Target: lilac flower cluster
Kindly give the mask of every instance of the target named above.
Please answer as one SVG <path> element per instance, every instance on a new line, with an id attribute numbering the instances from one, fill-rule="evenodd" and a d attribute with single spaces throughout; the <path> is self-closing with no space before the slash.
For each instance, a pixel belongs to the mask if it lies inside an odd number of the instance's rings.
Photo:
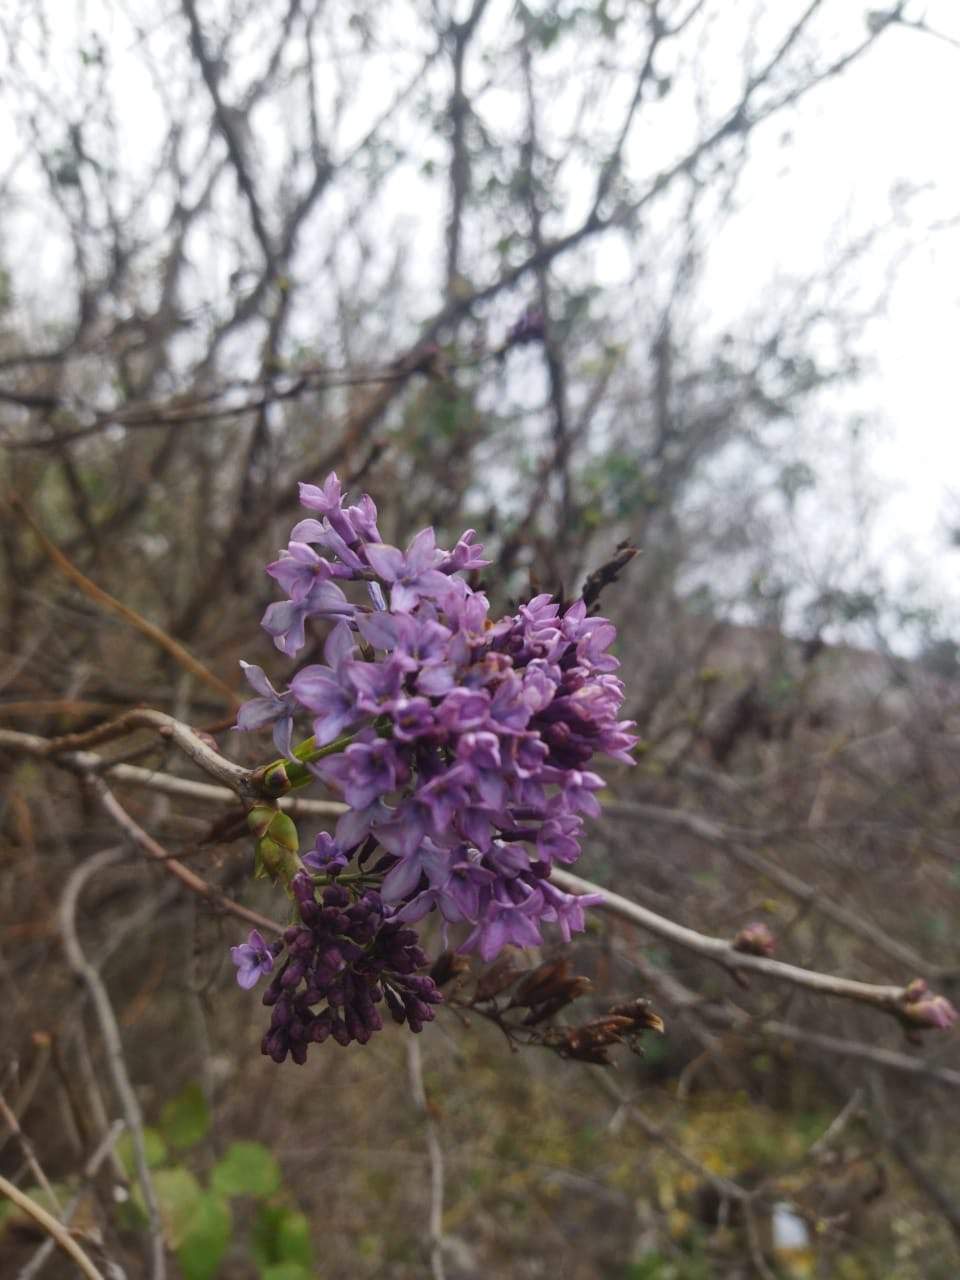
<path id="1" fill-rule="evenodd" d="M 555 922 L 565 940 L 584 927 L 584 907 L 595 899 L 562 893 L 548 878 L 554 863 L 572 863 L 579 855 L 583 815 L 600 813 L 596 793 L 605 784 L 589 767 L 596 755 L 631 764 L 632 723 L 616 718 L 624 695 L 609 648 L 617 633 L 610 621 L 589 615 L 582 600 L 566 607 L 541 594 L 498 622 L 490 619 L 488 599 L 462 576 L 487 565 L 470 529 L 449 552 L 437 547 L 433 529 L 424 529 L 404 551 L 382 543 L 371 498 L 346 507 L 335 474 L 321 486 L 301 485 L 301 502 L 316 514 L 295 526 L 289 546 L 268 569 L 289 598 L 268 608 L 262 623 L 280 650 L 292 657 L 305 645 L 308 618 L 332 623 L 322 663 L 301 668 L 281 694 L 255 666 L 244 669 L 258 696 L 241 709 L 238 728 L 272 727 L 277 748 L 290 756 L 294 717 L 310 717 L 316 750 L 344 739 L 342 750 L 309 764 L 314 773 L 343 797 L 350 809 L 304 862 L 312 870 L 334 878 L 357 856 L 381 848 L 379 893 L 391 921 L 406 925 L 437 909 L 445 923 L 467 927 L 463 950 L 475 949 L 489 961 L 507 944 L 525 947 L 540 944 L 542 924 Z M 342 589 L 350 582 L 364 585 L 369 602 L 352 603 Z"/>

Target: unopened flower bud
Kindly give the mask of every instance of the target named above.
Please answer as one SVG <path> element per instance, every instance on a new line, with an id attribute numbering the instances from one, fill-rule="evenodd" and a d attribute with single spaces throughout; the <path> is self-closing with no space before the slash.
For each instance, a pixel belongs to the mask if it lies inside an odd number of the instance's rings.
<path id="1" fill-rule="evenodd" d="M 751 922 L 739 931 L 733 941 L 733 948 L 737 951 L 747 954 L 763 957 L 770 957 L 774 953 L 776 945 L 775 938 L 764 922 Z"/>
<path id="2" fill-rule="evenodd" d="M 908 985 L 902 998 L 902 1018 L 912 1028 L 947 1030 L 957 1021 L 959 1015 L 956 1009 L 946 997 L 931 993 L 923 979 L 916 979 Z"/>
<path id="3" fill-rule="evenodd" d="M 277 811 L 274 806 L 267 804 L 259 804 L 252 807 L 247 816 L 248 825 L 252 834 L 259 839 L 266 834 Z"/>
<path id="4" fill-rule="evenodd" d="M 265 794 L 273 796 L 281 796 L 290 790 L 291 784 L 285 763 L 281 762 L 264 771 L 262 786 Z"/>

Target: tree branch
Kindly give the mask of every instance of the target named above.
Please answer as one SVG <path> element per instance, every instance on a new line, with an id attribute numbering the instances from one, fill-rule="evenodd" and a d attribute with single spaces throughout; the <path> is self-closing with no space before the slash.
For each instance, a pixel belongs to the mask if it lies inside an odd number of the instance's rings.
<path id="1" fill-rule="evenodd" d="M 81 1272 L 90 1280 L 105 1280 L 103 1273 L 99 1270 L 72 1237 L 65 1227 L 32 1198 L 21 1191 L 4 1177 L 0 1176 L 0 1194 L 4 1195 L 35 1221 L 75 1263 Z"/>
<path id="2" fill-rule="evenodd" d="M 844 978 L 737 951 L 731 942 L 699 933 L 664 917 L 611 891 L 563 870 L 553 868 L 550 879 L 564 890 L 577 894 L 599 894 L 604 899 L 599 908 L 639 926 L 673 944 L 716 963 L 731 973 L 753 973 L 820 994 L 855 1001 L 887 1012 L 901 1020 L 908 997 L 907 987 L 872 984 Z"/>
<path id="3" fill-rule="evenodd" d="M 946 970 L 932 965 L 910 947 L 869 922 L 863 915 L 841 905 L 808 881 L 799 878 L 762 855 L 744 846 L 741 837 L 763 838 L 761 833 L 735 831 L 701 815 L 638 802 L 613 802 L 604 806 L 604 812 L 616 817 L 637 818 L 681 829 L 721 850 L 735 861 L 750 868 L 846 930 L 858 936 L 899 963 L 932 976 L 941 976 Z"/>
<path id="4" fill-rule="evenodd" d="M 160 863 L 189 889 L 223 911 L 260 929 L 279 934 L 284 926 L 234 901 L 171 855 L 145 831 L 141 828 L 119 803 L 101 778 L 93 776 L 88 779 L 88 785 L 110 817 L 141 851 Z"/>
<path id="5" fill-rule="evenodd" d="M 61 897 L 59 911 L 61 934 L 68 963 L 75 974 L 85 983 L 92 1000 L 107 1053 L 108 1068 L 131 1136 L 139 1181 L 143 1192 L 150 1230 L 150 1273 L 153 1280 L 164 1280 L 166 1271 L 163 1231 L 158 1202 L 146 1155 L 142 1112 L 128 1072 L 119 1029 L 105 985 L 97 971 L 84 954 L 76 931 L 76 910 L 84 885 L 94 874 L 124 857 L 124 850 L 114 848 L 102 851 L 75 869 L 68 878 Z M 99 1274 L 94 1271 L 85 1273 L 94 1276 Z"/>

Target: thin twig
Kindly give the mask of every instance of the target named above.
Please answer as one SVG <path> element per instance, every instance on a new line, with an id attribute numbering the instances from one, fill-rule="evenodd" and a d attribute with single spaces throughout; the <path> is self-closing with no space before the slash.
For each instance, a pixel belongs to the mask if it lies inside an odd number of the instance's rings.
<path id="1" fill-rule="evenodd" d="M 823 1154 L 826 1150 L 840 1135 L 846 1128 L 852 1119 L 861 1112 L 864 1100 L 864 1091 L 858 1087 L 853 1092 L 845 1105 L 823 1133 L 810 1147 L 808 1151 L 808 1157 L 816 1158 Z"/>
<path id="2" fill-rule="evenodd" d="M 153 1280 L 164 1280 L 166 1270 L 163 1231 L 158 1202 L 146 1155 L 142 1113 L 128 1072 L 119 1029 L 105 985 L 97 971 L 86 958 L 79 941 L 76 926 L 77 905 L 84 886 L 92 876 L 125 856 L 124 849 L 112 848 L 100 852 L 75 869 L 67 880 L 59 904 L 60 927 L 65 953 L 71 969 L 86 985 L 93 1003 L 106 1049 L 109 1070 L 131 1137 L 138 1177 L 144 1197 L 150 1231 L 150 1273 Z"/>
<path id="3" fill-rule="evenodd" d="M 778 1021 L 762 1021 L 757 1028 L 760 1033 L 782 1040 L 787 1040 L 801 1047 L 813 1048 L 844 1057 L 854 1058 L 901 1074 L 928 1079 L 932 1082 L 960 1090 L 960 1071 L 931 1063 L 910 1055 L 878 1046 L 819 1033 Z"/>
<path id="4" fill-rule="evenodd" d="M 88 598 L 119 617 L 139 631 L 176 661 L 181 667 L 195 675 L 234 706 L 238 705 L 240 700 L 236 692 L 214 674 L 162 628 L 144 618 L 133 609 L 119 601 L 83 574 L 45 534 L 17 496 L 10 495 L 10 503 L 32 530 L 43 551 L 62 573 L 77 585 Z"/>
<path id="5" fill-rule="evenodd" d="M 112 1124 L 83 1168 L 83 1177 L 88 1180 L 95 1176 L 104 1160 L 112 1154 L 117 1140 L 126 1126 L 122 1119 L 118 1119 Z M 30 1261 L 19 1272 L 15 1280 L 34 1280 L 46 1262 L 57 1242 L 52 1237 L 44 1243 Z M 68 1203 L 61 1216 L 65 1226 L 69 1224 L 82 1200 L 82 1193 L 78 1193 Z"/>
<path id="6" fill-rule="evenodd" d="M 716 963 L 731 972 L 750 972 L 822 994 L 857 1001 L 901 1017 L 907 992 L 905 988 L 861 982 L 737 951 L 729 941 L 704 935 L 666 918 L 607 889 L 567 872 L 554 868 L 550 879 L 564 890 L 578 894 L 600 894 L 603 900 L 600 909 L 633 923 L 670 942 Z"/>
<path id="7" fill-rule="evenodd" d="M 744 1036 L 755 1036 L 788 1041 L 802 1049 L 815 1049 L 819 1057 L 823 1052 L 868 1062 L 886 1070 L 921 1078 L 960 1090 L 960 1071 L 930 1063 L 923 1059 L 868 1043 L 814 1032 L 797 1025 L 774 1020 L 756 1020 L 742 1008 L 725 1001 L 723 1005 L 707 1001 L 667 972 L 652 965 L 633 949 L 629 953 L 617 947 L 623 961 L 638 971 L 661 1000 L 681 1012 L 696 1015 L 699 1020 L 732 1029 Z"/>
<path id="8" fill-rule="evenodd" d="M 414 1105 L 423 1117 L 431 1170 L 431 1196 L 429 1218 L 429 1234 L 433 1280 L 446 1280 L 443 1257 L 443 1227 L 444 1169 L 443 1154 L 424 1088 L 420 1044 L 416 1037 L 410 1035 L 407 1039 L 408 1066 Z"/>
<path id="9" fill-rule="evenodd" d="M 151 729 L 175 745 L 202 770 L 246 800 L 256 799 L 259 793 L 256 771 L 238 766 L 215 750 L 191 728 L 166 713 L 148 709 L 134 709 L 118 718 L 85 731 L 49 739 L 8 730 L 0 730 L 0 747 L 7 747 L 43 758 L 67 758 L 66 763 L 70 766 L 70 757 L 90 746 L 127 736 L 140 729 Z M 73 759 L 72 766 L 83 771 L 89 767 L 86 763 Z"/>
<path id="10" fill-rule="evenodd" d="M 872 924 L 859 912 L 847 908 L 819 890 L 817 886 L 798 877 L 742 843 L 745 834 L 761 839 L 763 833 L 740 833 L 702 815 L 639 802 L 612 802 L 604 807 L 604 813 L 616 817 L 640 819 L 681 829 L 720 850 L 735 861 L 750 868 L 846 930 L 856 935 L 896 961 L 933 977 L 942 971 L 930 965 L 913 949 Z"/>
<path id="11" fill-rule="evenodd" d="M 0 1113 L 8 1126 L 17 1139 L 25 1156 L 28 1165 L 37 1183 L 48 1197 L 57 1213 L 62 1216 L 62 1207 L 56 1194 L 37 1159 L 31 1142 L 23 1132 L 16 1116 L 0 1092 Z"/>
<path id="12" fill-rule="evenodd" d="M 89 777 L 88 784 L 107 813 L 136 846 L 154 860 L 159 862 L 193 892 L 206 899 L 220 909 L 261 929 L 280 934 L 285 926 L 228 898 L 218 889 L 171 855 L 141 827 L 119 803 L 101 778 Z"/>
<path id="13" fill-rule="evenodd" d="M 238 784 L 228 787 L 196 781 L 121 762 L 114 762 L 93 752 L 81 751 L 59 751 L 51 758 L 50 743 L 58 741 L 16 731 L 0 729 L 0 749 L 6 748 L 45 758 L 81 774 L 105 774 L 113 781 L 162 793 L 205 802 L 228 804 L 236 801 L 239 786 L 249 785 L 252 771 L 239 769 L 235 776 Z M 274 801 L 281 809 L 294 815 L 325 817 L 339 816 L 348 810 L 348 806 L 338 801 L 317 800 L 288 795 Z M 213 753 L 200 757 L 197 744 L 190 744 L 191 758 L 203 768 L 215 767 L 218 775 L 223 774 L 223 766 L 238 768 L 224 757 Z M 202 740 L 198 740 L 200 747 L 209 752 Z M 101 725 L 91 732 L 99 732 Z"/>
<path id="14" fill-rule="evenodd" d="M 705 1183 L 711 1186 L 723 1202 L 736 1201 L 743 1211 L 748 1247 L 753 1265 L 762 1280 L 775 1280 L 774 1274 L 766 1263 L 756 1226 L 755 1215 L 756 1203 L 763 1191 L 762 1187 L 750 1191 L 734 1181 L 717 1174 L 699 1161 L 675 1141 L 661 1128 L 648 1119 L 641 1108 L 624 1095 L 607 1075 L 591 1070 L 589 1078 L 618 1102 L 618 1115 L 632 1119 L 649 1139 L 655 1142 L 677 1161 L 693 1172 Z"/>
<path id="15" fill-rule="evenodd" d="M 102 1274 L 61 1223 L 33 1199 L 21 1191 L 4 1177 L 0 1176 L 0 1194 L 3 1194 L 38 1223 L 64 1252 L 74 1261 L 82 1273 L 90 1280 L 106 1280 Z"/>

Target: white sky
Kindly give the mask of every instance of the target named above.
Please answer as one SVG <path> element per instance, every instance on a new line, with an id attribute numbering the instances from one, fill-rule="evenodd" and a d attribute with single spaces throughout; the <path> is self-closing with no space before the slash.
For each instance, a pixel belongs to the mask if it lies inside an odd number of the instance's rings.
<path id="1" fill-rule="evenodd" d="M 798 108 L 757 133 L 751 143 L 752 160 L 738 194 L 739 210 L 709 258 L 710 287 L 720 309 L 728 298 L 734 315 L 779 273 L 798 278 L 817 271 L 841 242 L 892 218 L 891 194 L 901 187 L 924 189 L 904 206 L 905 218 L 866 261 L 862 283 L 865 298 L 881 291 L 889 262 L 903 249 L 886 314 L 871 326 L 865 344 L 873 366 L 857 387 L 839 397 L 837 411 L 862 413 L 871 428 L 871 468 L 889 497 L 870 542 L 872 554 L 887 563 L 896 579 L 919 573 L 960 610 L 959 553 L 948 551 L 942 520 L 951 491 L 957 494 L 960 520 L 960 429 L 956 372 L 960 315 L 960 0 L 927 0 L 927 24 L 958 42 L 954 45 L 902 27 L 887 32 L 864 60 L 802 101 Z M 674 140 L 655 110 L 649 116 L 654 130 L 633 140 L 644 161 L 637 168 L 649 173 L 650 147 L 670 149 Z M 148 94 L 130 92 L 133 132 L 142 150 L 149 133 Z M 841 10 L 843 47 L 863 32 L 867 4 L 849 0 L 849 11 Z M 419 241 L 417 198 L 410 209 L 394 209 L 397 220 L 410 222 L 412 240 Z M 84 9 L 85 22 L 112 39 L 111 23 L 99 24 L 96 5 Z M 805 524 L 830 523 L 830 510 L 806 507 Z M 742 32 L 747 9 L 730 12 L 730 28 Z M 35 263 L 34 287 L 49 293 L 49 282 Z M 437 260 L 433 241 L 423 249 L 425 260 Z M 56 271 L 58 262 L 45 254 L 44 267 Z M 733 48 L 727 71 L 740 65 Z M 787 129 L 793 140 L 784 148 L 779 141 Z M 372 110 L 371 96 L 364 94 L 364 109 Z M 74 39 L 65 22 L 62 38 Z"/>
<path id="2" fill-rule="evenodd" d="M 865 60 L 805 101 L 796 114 L 792 145 L 777 156 L 778 126 L 763 137 L 770 150 L 769 164 L 750 168 L 750 185 L 740 193 L 743 210 L 729 230 L 729 288 L 743 290 L 779 269 L 798 275 L 829 258 L 830 243 L 890 218 L 890 196 L 900 184 L 925 189 L 907 205 L 902 229 L 896 229 L 886 248 L 868 259 L 865 293 L 881 288 L 892 249 L 910 248 L 898 265 L 885 316 L 872 326 L 868 348 L 874 367 L 843 403 L 864 413 L 876 445 L 869 461 L 888 497 L 872 541 L 873 554 L 886 559 L 898 579 L 919 571 L 956 605 L 960 599 L 960 555 L 947 549 L 942 519 L 951 490 L 960 497 L 960 413 L 958 407 L 960 332 L 960 4 L 955 0 L 931 0 L 926 6 L 927 24 L 958 41 L 956 47 L 910 29 L 889 30 Z"/>

